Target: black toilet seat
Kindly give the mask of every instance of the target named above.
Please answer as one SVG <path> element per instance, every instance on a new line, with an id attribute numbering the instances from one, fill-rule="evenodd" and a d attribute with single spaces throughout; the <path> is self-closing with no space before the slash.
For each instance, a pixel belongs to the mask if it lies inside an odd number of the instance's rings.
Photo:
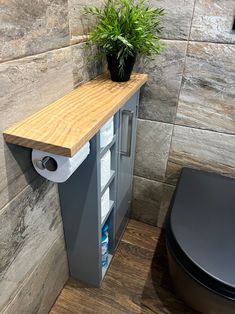
<path id="1" fill-rule="evenodd" d="M 205 287 L 225 297 L 235 301 L 235 180 L 224 177 L 218 175 L 185 168 L 182 172 L 177 188 L 167 226 L 167 244 L 170 251 L 188 274 Z"/>

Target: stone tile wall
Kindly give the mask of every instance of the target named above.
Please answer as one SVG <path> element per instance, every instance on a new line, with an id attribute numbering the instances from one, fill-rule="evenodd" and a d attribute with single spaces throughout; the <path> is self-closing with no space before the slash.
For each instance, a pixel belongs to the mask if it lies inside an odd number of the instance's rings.
<path id="1" fill-rule="evenodd" d="M 1 133 L 5 128 L 35 112 L 69 92 L 76 86 L 98 75 L 104 69 L 98 63 L 87 59 L 87 55 L 93 55 L 95 60 L 95 49 L 90 49 L 89 54 L 83 42 L 86 38 L 87 26 L 82 23 L 82 8 L 83 4 L 81 0 L 46 0 L 42 1 L 24 0 L 3 0 L 0 5 L 0 129 Z M 31 165 L 31 153 L 29 149 L 6 144 L 1 134 L 0 139 L 0 172 L 1 176 L 0 185 L 0 313 L 35 314 L 48 312 L 68 277 L 68 270 L 67 259 L 64 242 L 57 186 L 38 176 Z M 99 1 L 88 1 L 91 4 Z"/>
<path id="2" fill-rule="evenodd" d="M 164 29 L 162 36 L 166 49 L 161 55 L 153 58 L 148 62 L 142 61 L 138 66 L 149 74 L 149 80 L 142 92 L 138 124 L 137 143 L 132 213 L 132 218 L 154 225 L 163 226 L 170 199 L 174 191 L 182 167 L 190 167 L 218 173 L 235 178 L 235 45 L 235 33 L 231 33 L 235 6 L 234 0 L 150 0 L 154 7 L 165 7 L 167 15 L 164 19 Z"/>

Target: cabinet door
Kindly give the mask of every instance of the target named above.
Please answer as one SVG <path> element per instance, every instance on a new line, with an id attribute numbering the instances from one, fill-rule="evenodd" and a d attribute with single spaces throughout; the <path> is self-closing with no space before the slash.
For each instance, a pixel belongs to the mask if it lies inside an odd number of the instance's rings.
<path id="1" fill-rule="evenodd" d="M 124 229 L 128 220 L 129 209 L 131 204 L 132 192 L 133 172 L 135 152 L 136 133 L 137 119 L 137 113 L 139 98 L 139 92 L 132 97 L 120 111 L 119 134 L 119 141 L 118 164 L 118 173 L 117 196 L 117 201 L 116 224 L 116 244 L 118 243 Z"/>

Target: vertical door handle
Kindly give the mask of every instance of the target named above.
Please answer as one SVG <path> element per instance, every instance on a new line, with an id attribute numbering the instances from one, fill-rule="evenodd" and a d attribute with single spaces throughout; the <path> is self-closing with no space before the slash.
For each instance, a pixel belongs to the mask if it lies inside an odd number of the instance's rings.
<path id="1" fill-rule="evenodd" d="M 121 155 L 128 157 L 132 156 L 131 155 L 132 138 L 133 124 L 134 112 L 129 110 L 123 110 L 122 113 L 122 120 L 123 122 L 123 117 L 126 116 L 128 117 L 128 123 L 127 140 L 127 145 L 126 150 L 121 150 Z"/>

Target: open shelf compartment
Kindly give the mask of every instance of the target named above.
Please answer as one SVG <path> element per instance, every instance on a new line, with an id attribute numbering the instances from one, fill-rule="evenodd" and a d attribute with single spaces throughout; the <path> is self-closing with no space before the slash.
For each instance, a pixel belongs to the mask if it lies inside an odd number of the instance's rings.
<path id="1" fill-rule="evenodd" d="M 107 183 L 103 186 L 101 186 L 101 196 L 103 195 L 106 190 L 111 184 L 115 177 L 115 171 L 113 170 L 111 170 L 111 174 L 109 179 Z"/>
<path id="2" fill-rule="evenodd" d="M 109 210 L 106 215 L 102 216 L 101 219 L 101 226 L 103 227 L 109 216 L 113 209 L 115 204 L 114 201 L 110 200 L 110 205 Z"/>
<path id="3" fill-rule="evenodd" d="M 100 156 L 102 158 L 108 150 L 112 148 L 112 147 L 116 142 L 116 135 L 114 134 L 112 141 L 106 146 L 102 148 L 101 147 Z"/>
<path id="4" fill-rule="evenodd" d="M 109 202 L 114 205 L 110 208 L 110 212 L 107 214 L 106 218 L 101 227 L 101 232 L 104 225 L 105 224 L 109 225 L 108 226 L 108 236 L 109 240 L 108 245 L 108 261 L 106 266 L 102 266 L 101 264 L 102 279 L 102 281 L 110 265 L 114 252 L 114 219 L 115 203 L 112 201 Z M 100 251 L 102 251 L 101 249 L 100 247 Z M 101 257 L 102 259 L 102 254 Z M 102 232 L 101 233 L 102 235 Z"/>
<path id="5" fill-rule="evenodd" d="M 108 262 L 107 266 L 103 267 L 102 268 L 102 280 L 103 280 L 111 263 L 113 256 L 112 254 L 108 254 Z"/>

